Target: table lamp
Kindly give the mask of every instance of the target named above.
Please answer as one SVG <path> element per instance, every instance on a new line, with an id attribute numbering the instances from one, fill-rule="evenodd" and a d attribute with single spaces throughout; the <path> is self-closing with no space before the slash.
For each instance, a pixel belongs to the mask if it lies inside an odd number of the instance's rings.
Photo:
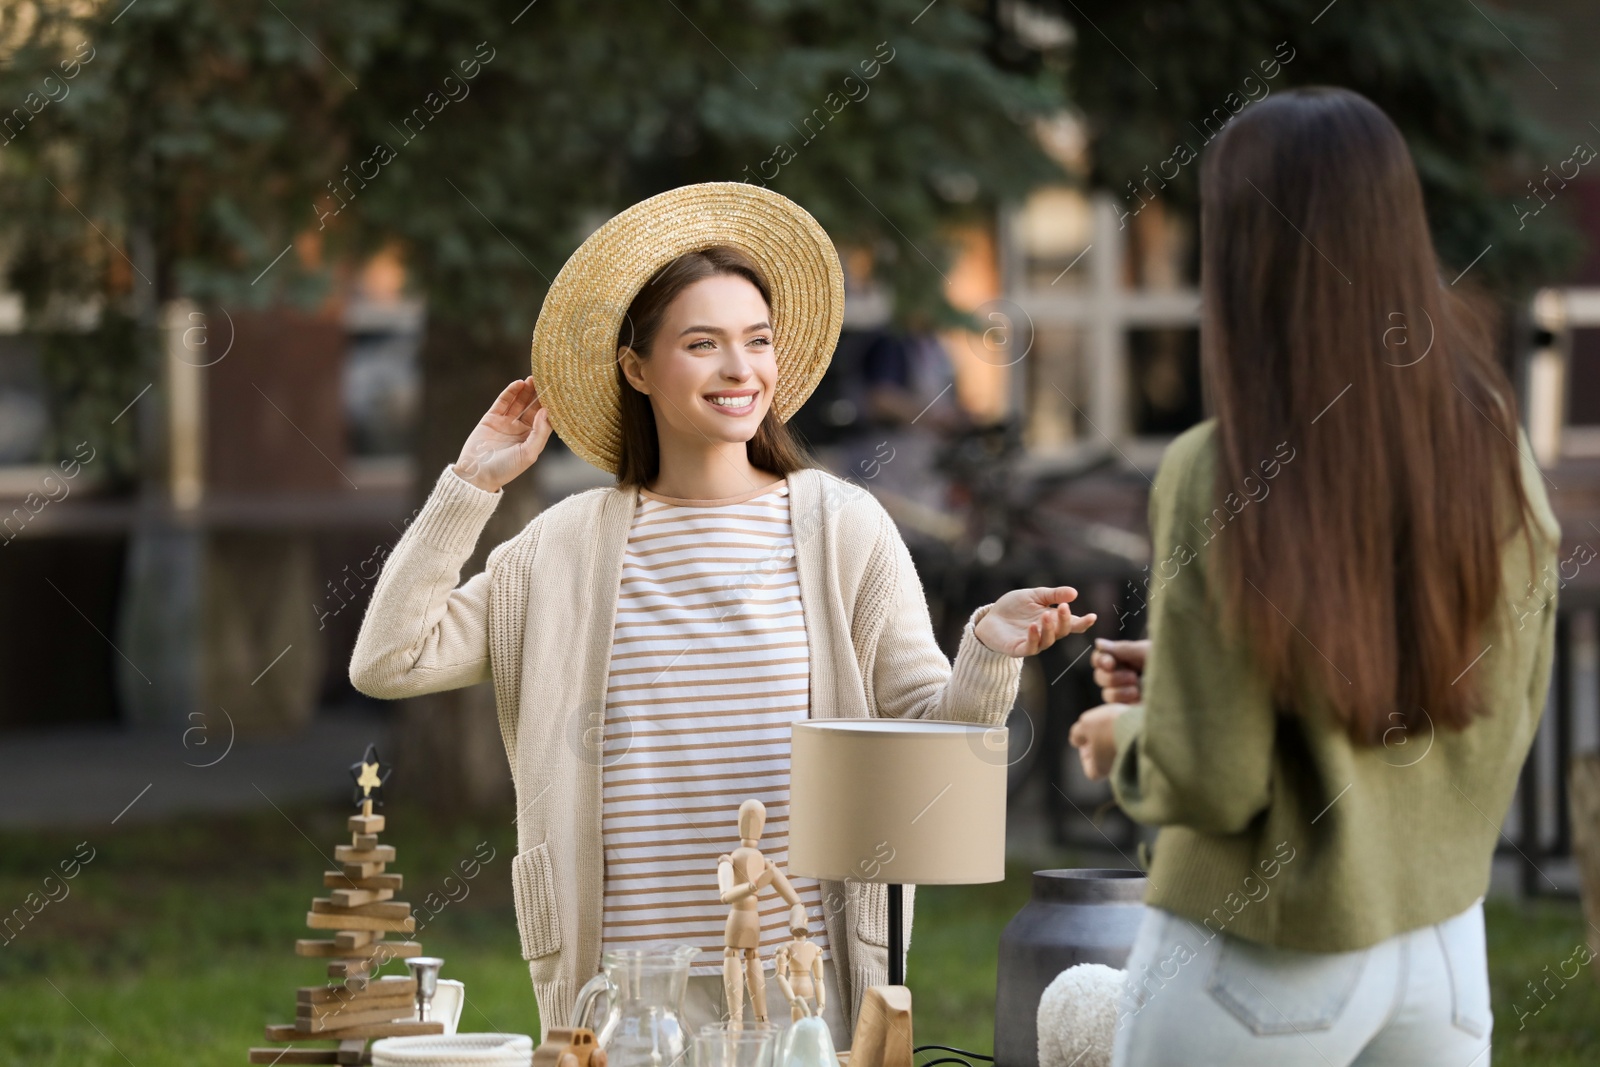
<path id="1" fill-rule="evenodd" d="M 887 884 L 889 986 L 904 986 L 902 885 L 986 883 L 1003 880 L 1008 740 L 1006 727 L 938 720 L 877 718 L 808 720 L 792 726 L 788 871 L 821 879 Z"/>

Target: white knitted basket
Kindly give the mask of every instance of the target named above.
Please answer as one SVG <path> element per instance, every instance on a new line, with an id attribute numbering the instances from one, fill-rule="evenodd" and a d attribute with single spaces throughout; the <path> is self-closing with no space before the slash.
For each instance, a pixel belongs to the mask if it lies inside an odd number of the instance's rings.
<path id="1" fill-rule="evenodd" d="M 507 1067 L 529 1067 L 533 1050 L 533 1041 L 530 1035 L 493 1033 L 448 1034 L 384 1038 L 373 1043 L 371 1051 L 373 1067 Z"/>

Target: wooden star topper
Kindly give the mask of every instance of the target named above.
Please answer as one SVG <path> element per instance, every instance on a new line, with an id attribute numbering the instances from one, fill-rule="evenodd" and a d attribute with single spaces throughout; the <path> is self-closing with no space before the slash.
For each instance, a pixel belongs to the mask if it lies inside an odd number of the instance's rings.
<path id="1" fill-rule="evenodd" d="M 383 764 L 376 751 L 375 744 L 369 743 L 362 759 L 349 767 L 349 771 L 355 783 L 354 803 L 363 807 L 364 812 L 370 814 L 370 806 L 375 803 L 381 804 L 383 800 L 375 793 L 384 786 L 393 768 Z"/>

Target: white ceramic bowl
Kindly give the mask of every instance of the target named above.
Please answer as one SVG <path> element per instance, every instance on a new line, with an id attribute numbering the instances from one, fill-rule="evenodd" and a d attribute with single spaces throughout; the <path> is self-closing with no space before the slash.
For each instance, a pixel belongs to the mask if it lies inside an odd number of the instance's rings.
<path id="1" fill-rule="evenodd" d="M 528 1067 L 533 1054 L 533 1041 L 530 1035 L 494 1033 L 451 1034 L 381 1038 L 371 1046 L 373 1067 Z"/>

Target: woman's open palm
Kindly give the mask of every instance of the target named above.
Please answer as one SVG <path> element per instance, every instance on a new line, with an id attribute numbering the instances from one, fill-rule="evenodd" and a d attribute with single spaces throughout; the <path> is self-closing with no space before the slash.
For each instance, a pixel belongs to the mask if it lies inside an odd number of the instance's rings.
<path id="1" fill-rule="evenodd" d="M 1082 633 L 1095 623 L 1097 616 L 1092 613 L 1081 617 L 1073 616 L 1068 604 L 1078 596 L 1074 587 L 1037 587 L 1013 590 L 1000 597 L 978 623 L 974 632 L 988 648 L 1019 658 L 1036 654 L 1069 633 Z"/>
<path id="2" fill-rule="evenodd" d="M 455 465 L 456 474 L 487 492 L 496 492 L 531 466 L 541 453 L 550 436 L 549 414 L 538 398 L 536 385 L 531 377 L 509 383 L 470 434 Z"/>

